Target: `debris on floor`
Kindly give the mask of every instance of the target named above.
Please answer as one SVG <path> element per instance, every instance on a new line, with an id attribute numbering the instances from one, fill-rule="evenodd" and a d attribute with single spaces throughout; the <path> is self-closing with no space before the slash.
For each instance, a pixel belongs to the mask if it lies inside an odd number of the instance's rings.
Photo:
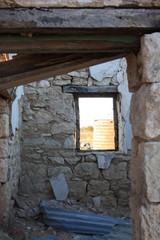
<path id="1" fill-rule="evenodd" d="M 87 215 L 93 215 L 97 217 L 101 215 L 100 217 L 106 217 L 110 216 L 115 219 L 121 222 L 129 222 L 129 220 L 125 221 L 125 219 L 130 219 L 130 212 L 129 208 L 115 208 L 104 210 L 99 207 L 96 207 L 89 203 L 78 202 L 72 199 L 68 199 L 65 201 L 47 200 L 45 201 L 40 198 L 35 196 L 31 197 L 26 195 L 20 195 L 16 197 L 16 203 L 12 213 L 11 223 L 7 231 L 11 239 L 3 239 L 6 240 L 48 240 L 48 237 L 55 236 L 57 240 L 117 240 L 121 239 L 126 240 L 131 240 L 131 230 L 127 235 L 127 239 L 125 234 L 124 225 L 123 223 L 122 226 L 118 223 L 118 225 L 114 225 L 110 234 L 97 235 L 97 230 L 95 234 L 88 234 L 76 233 L 67 231 L 58 230 L 54 227 L 45 224 L 43 220 L 44 215 L 40 207 L 41 204 L 47 202 L 52 209 L 63 209 L 62 212 L 66 211 L 74 212 L 78 212 L 79 216 L 81 213 L 83 216 Z M 125 236 L 124 238 L 119 238 L 117 231 L 119 231 L 120 235 Z M 94 224 L 99 223 L 99 220 L 96 220 Z M 129 224 L 127 228 L 131 229 Z"/>
<path id="2" fill-rule="evenodd" d="M 128 228 L 131 228 L 131 222 L 128 220 L 123 220 L 118 218 L 114 218 L 106 216 L 101 216 L 94 214 L 83 213 L 78 211 L 74 211 L 61 209 L 55 209 L 50 206 L 49 201 L 43 200 L 40 204 L 40 209 L 43 214 L 43 220 L 46 225 L 52 227 L 57 230 L 74 233 L 86 234 L 91 235 L 99 235 L 103 236 L 104 235 L 109 236 L 109 235 L 112 231 L 113 227 L 118 226 L 124 226 Z"/>
<path id="3" fill-rule="evenodd" d="M 2 232 L 0 232 L 0 240 L 14 240 L 11 238 L 7 235 Z"/>
<path id="4" fill-rule="evenodd" d="M 35 237 L 30 240 L 57 240 L 57 237 L 54 235 L 51 236 L 43 237 L 38 238 L 40 237 Z"/>

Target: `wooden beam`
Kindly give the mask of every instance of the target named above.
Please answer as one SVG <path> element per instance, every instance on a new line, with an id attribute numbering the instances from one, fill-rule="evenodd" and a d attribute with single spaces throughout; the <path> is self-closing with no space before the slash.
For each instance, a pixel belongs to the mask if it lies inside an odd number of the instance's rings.
<path id="1" fill-rule="evenodd" d="M 42 33 L 46 32 L 51 33 L 55 31 L 56 29 L 60 29 L 59 33 L 64 34 L 63 29 L 84 29 L 89 30 L 102 29 L 106 30 L 110 32 L 114 30 L 114 31 L 119 32 L 130 32 L 135 31 L 141 34 L 144 32 L 160 31 L 160 9 L 112 9 L 108 8 L 104 9 L 43 9 L 31 9 L 27 8 L 23 9 L 16 9 L 0 9 L 0 33 L 12 32 L 21 33 L 27 31 L 32 33 L 33 32 Z"/>
<path id="2" fill-rule="evenodd" d="M 95 94 L 104 93 L 117 93 L 118 91 L 118 90 L 117 86 L 88 86 L 90 87 L 86 86 L 75 86 L 71 85 L 73 86 L 63 86 L 63 92 L 68 93 L 79 93 L 77 94 L 81 93 L 85 94 L 85 93 L 89 94 L 87 93 L 97 93 Z"/>
<path id="3" fill-rule="evenodd" d="M 118 54 L 120 55 L 114 54 L 107 55 L 103 54 L 64 54 L 60 55 L 50 54 L 37 54 L 25 57 L 20 57 L 11 61 L 5 62 L 0 63 L 0 90 L 6 89 L 20 85 L 24 85 L 24 84 L 41 80 L 49 77 L 53 77 L 59 75 L 72 71 L 82 69 L 90 66 L 109 61 L 125 56 L 125 53 Z"/>
<path id="4" fill-rule="evenodd" d="M 127 34 L 119 35 L 115 34 L 109 35 L 111 34 L 97 35 L 77 35 L 73 34 L 71 35 L 48 35 L 28 36 L 4 35 L 0 35 L 0 52 L 3 53 L 79 53 L 83 52 L 87 53 L 88 52 L 92 53 L 97 52 L 121 52 L 128 51 L 128 49 L 134 49 L 135 51 L 139 48 L 140 44 L 139 37 L 137 36 Z"/>

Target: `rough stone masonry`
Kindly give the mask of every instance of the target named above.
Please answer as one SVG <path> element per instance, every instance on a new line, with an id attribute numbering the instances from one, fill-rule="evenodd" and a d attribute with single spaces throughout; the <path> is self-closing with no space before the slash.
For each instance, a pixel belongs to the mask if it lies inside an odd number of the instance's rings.
<path id="1" fill-rule="evenodd" d="M 155 34 L 145 35 L 141 41 L 141 50 L 138 56 L 129 56 L 128 61 L 129 72 L 128 73 L 130 90 L 134 92 L 131 104 L 131 121 L 134 135 L 132 147 L 131 173 L 132 185 L 132 196 L 131 201 L 132 215 L 134 230 L 134 240 L 150 239 L 155 240 L 160 239 L 159 218 L 160 220 L 160 192 L 159 185 L 160 179 L 159 175 L 160 167 L 160 108 L 159 100 L 160 92 L 160 66 L 159 62 L 160 52 L 160 45 L 159 41 L 160 37 L 160 33 L 153 33 Z M 135 67 L 133 72 L 131 69 L 133 62 Z"/>
<path id="2" fill-rule="evenodd" d="M 91 69 L 85 69 L 48 79 L 25 86 L 25 94 L 23 98 L 22 127 L 21 159 L 22 163 L 22 171 L 19 191 L 24 194 L 37 196 L 42 199 L 49 198 L 56 198 L 59 200 L 73 199 L 79 202 L 90 203 L 96 206 L 105 209 L 120 206 L 128 206 L 130 194 L 130 176 L 129 172 L 130 166 L 130 157 L 127 145 L 129 141 L 127 138 L 127 127 L 128 122 L 130 93 L 127 93 L 126 60 L 116 60 L 112 63 L 107 63 L 104 68 L 98 75 Z M 67 85 L 86 86 L 118 86 L 119 92 L 119 118 L 119 132 L 120 140 L 118 152 L 106 152 L 98 153 L 93 151 L 87 152 L 75 152 L 74 132 L 76 125 L 74 97 L 70 94 L 62 92 L 62 87 Z M 57 191 L 57 179 L 59 179 L 58 184 L 59 188 Z M 105 161 L 108 162 L 105 166 Z M 53 189 L 51 188 L 52 183 Z"/>

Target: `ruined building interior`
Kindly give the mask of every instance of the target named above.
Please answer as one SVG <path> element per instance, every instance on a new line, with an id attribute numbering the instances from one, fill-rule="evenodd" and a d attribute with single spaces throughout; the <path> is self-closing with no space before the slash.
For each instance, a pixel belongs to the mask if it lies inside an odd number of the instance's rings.
<path id="1" fill-rule="evenodd" d="M 160 229 L 159 225 L 160 213 L 160 106 L 159 102 L 160 94 L 160 5 L 159 1 L 147 0 L 134 1 L 126 0 L 77 1 L 71 0 L 49 0 L 43 1 L 1 0 L 0 5 L 0 240 L 89 240 L 93 239 L 102 240 L 120 239 L 127 240 L 160 240 Z M 56 216 L 58 220 L 49 219 Z"/>

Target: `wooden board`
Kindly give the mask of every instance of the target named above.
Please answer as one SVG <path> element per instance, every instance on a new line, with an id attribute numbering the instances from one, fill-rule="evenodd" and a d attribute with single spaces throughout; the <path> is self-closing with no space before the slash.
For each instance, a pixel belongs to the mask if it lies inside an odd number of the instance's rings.
<path id="1" fill-rule="evenodd" d="M 118 91 L 118 90 L 117 86 L 88 86 L 90 87 L 86 86 L 75 86 L 71 85 L 73 86 L 63 86 L 63 92 L 68 93 L 117 93 Z"/>
<path id="2" fill-rule="evenodd" d="M 32 32 L 43 33 L 47 31 L 49 33 L 55 32 L 58 29 L 59 34 L 64 34 L 64 29 L 71 29 L 75 30 L 86 29 L 101 29 L 105 30 L 109 32 L 113 31 L 120 32 L 131 32 L 135 31 L 140 34 L 147 32 L 157 31 L 160 30 L 160 9 L 112 9 L 108 8 L 104 9 L 43 9 L 23 9 L 0 9 L 0 32 L 10 32 L 22 33 L 26 31 L 32 33 Z"/>
<path id="3" fill-rule="evenodd" d="M 139 37 L 134 35 L 124 34 L 109 34 L 99 35 L 91 34 L 89 35 L 85 34 L 81 35 L 76 34 L 68 35 L 46 35 L 20 36 L 11 34 L 9 35 L 0 35 L 0 52 L 3 53 L 44 53 L 82 53 L 80 52 L 89 53 L 100 52 L 104 53 L 115 52 L 127 52 L 131 49 L 135 51 L 139 49 L 140 43 Z"/>
<path id="4" fill-rule="evenodd" d="M 26 56 L 18 57 L 11 61 L 5 62 L 0 63 L 0 90 L 6 89 L 20 85 L 45 79 L 46 78 L 52 77 L 66 73 L 71 71 L 78 70 L 94 65 L 105 62 L 113 60 L 124 56 L 124 53 L 119 55 L 115 54 L 106 54 L 108 55 L 102 54 L 56 54 L 36 54 Z"/>

